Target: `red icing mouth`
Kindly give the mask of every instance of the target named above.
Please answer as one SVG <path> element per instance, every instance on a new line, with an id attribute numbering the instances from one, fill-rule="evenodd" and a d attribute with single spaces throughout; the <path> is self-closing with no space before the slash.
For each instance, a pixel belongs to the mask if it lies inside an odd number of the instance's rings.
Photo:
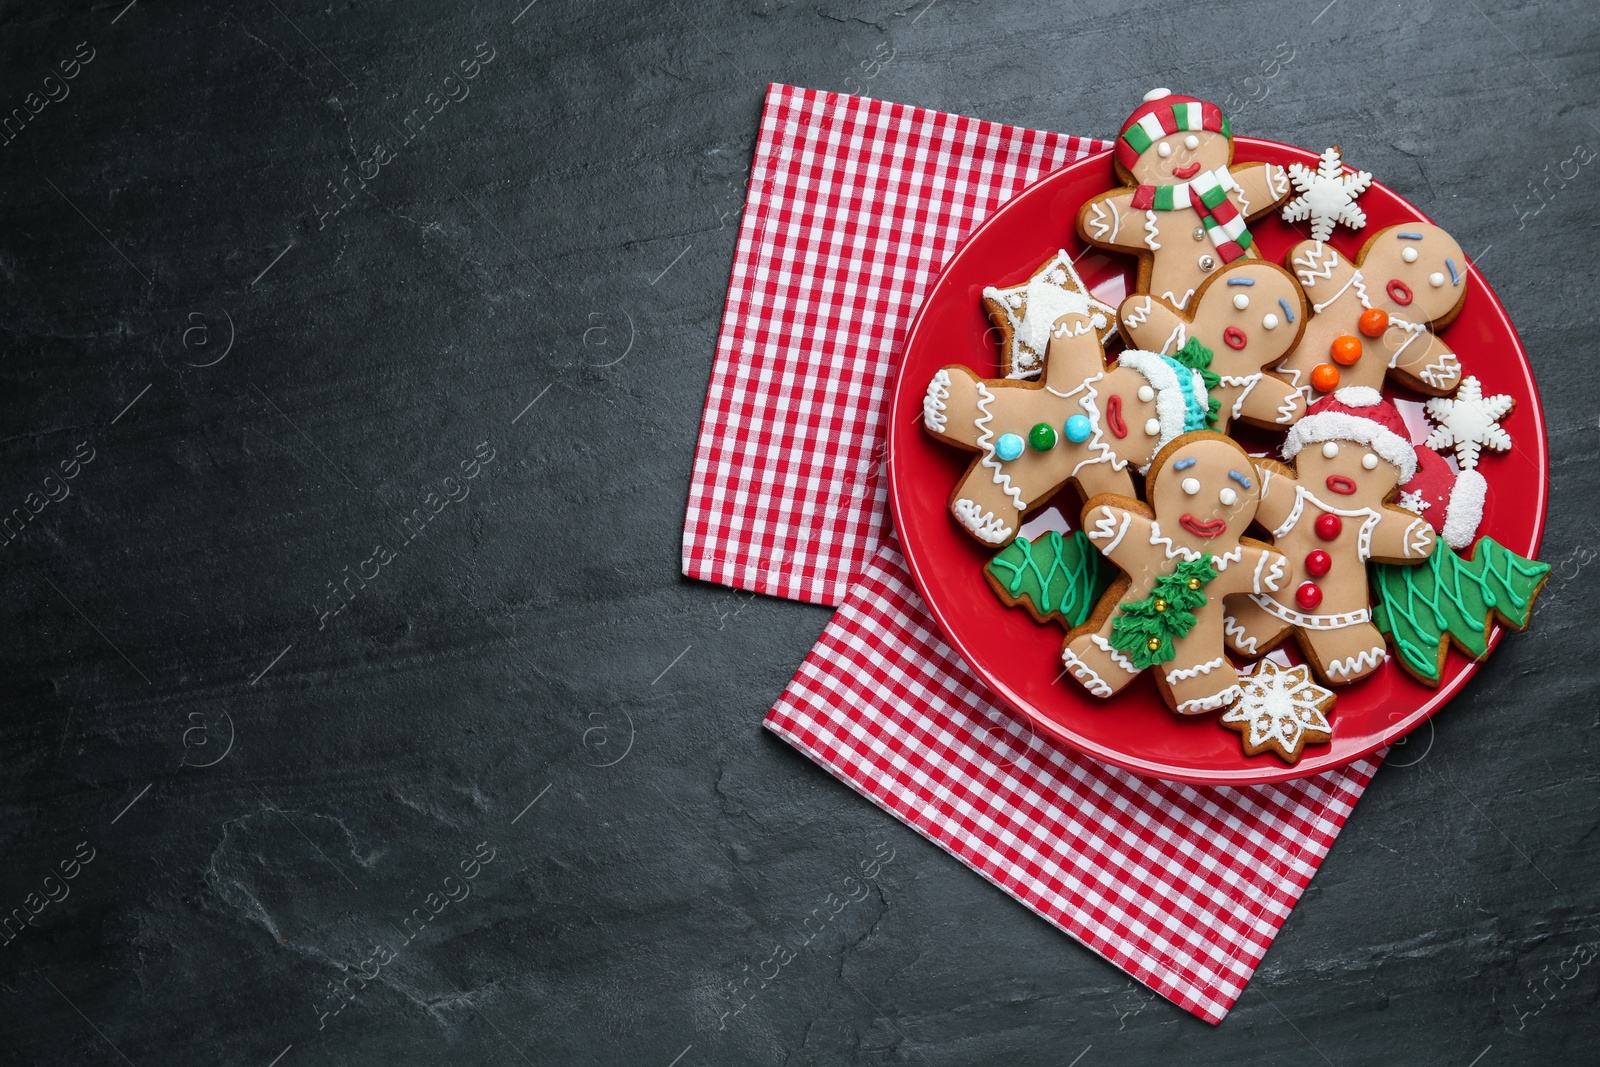
<path id="1" fill-rule="evenodd" d="M 1326 485 L 1329 490 L 1340 495 L 1353 495 L 1357 489 L 1356 483 L 1348 477 L 1340 475 L 1329 475 L 1326 480 Z"/>
<path id="2" fill-rule="evenodd" d="M 1193 177 L 1199 172 L 1201 165 L 1199 161 L 1195 161 L 1190 164 L 1180 167 L 1173 167 L 1171 174 L 1181 180 L 1187 180 Z"/>
<path id="3" fill-rule="evenodd" d="M 1233 326 L 1229 326 L 1223 332 L 1223 342 L 1233 349 L 1240 350 L 1246 346 L 1248 338 L 1245 332 Z"/>
<path id="4" fill-rule="evenodd" d="M 1120 395 L 1112 395 L 1107 401 L 1105 414 L 1107 426 L 1115 437 L 1120 439 L 1126 437 L 1128 432 L 1121 410 L 1122 406 Z"/>
<path id="5" fill-rule="evenodd" d="M 1211 538 L 1222 534 L 1227 526 L 1226 520 L 1220 518 L 1205 522 L 1196 521 L 1191 514 L 1185 513 L 1180 519 L 1180 525 L 1190 533 L 1203 538 Z"/>
<path id="6" fill-rule="evenodd" d="M 1398 279 L 1392 279 L 1387 283 L 1386 291 L 1390 298 L 1396 303 L 1403 306 L 1409 305 L 1413 299 L 1413 293 L 1407 285 Z"/>

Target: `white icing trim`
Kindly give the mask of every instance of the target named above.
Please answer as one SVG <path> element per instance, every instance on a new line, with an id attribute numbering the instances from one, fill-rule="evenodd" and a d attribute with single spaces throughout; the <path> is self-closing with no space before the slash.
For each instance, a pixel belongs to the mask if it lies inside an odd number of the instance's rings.
<path id="1" fill-rule="evenodd" d="M 1366 445 L 1400 470 L 1399 483 L 1403 484 L 1412 478 L 1416 471 L 1415 448 L 1410 442 L 1372 419 L 1359 415 L 1333 411 L 1324 411 L 1304 416 L 1290 428 L 1282 448 L 1283 459 L 1292 461 L 1306 444 L 1329 441 L 1350 441 Z"/>
<path id="2" fill-rule="evenodd" d="M 1425 519 L 1417 518 L 1410 523 L 1403 535 L 1402 539 L 1406 557 L 1418 556 L 1426 557 L 1432 548 L 1431 526 Z"/>
<path id="3" fill-rule="evenodd" d="M 1113 690 L 1102 678 L 1067 646 L 1062 652 L 1062 662 L 1067 671 L 1096 697 L 1106 698 L 1113 695 Z"/>
<path id="4" fill-rule="evenodd" d="M 1362 608 L 1341 614 L 1317 615 L 1302 613 L 1283 606 L 1273 599 L 1261 594 L 1249 594 L 1251 599 L 1270 614 L 1293 625 L 1312 630 L 1331 630 L 1340 629 L 1370 621 L 1371 613 L 1369 608 Z"/>
<path id="5" fill-rule="evenodd" d="M 1270 591 L 1275 592 L 1280 589 L 1280 584 L 1285 575 L 1286 558 L 1277 552 L 1261 551 L 1252 579 L 1252 592 L 1259 593 Z"/>
<path id="6" fill-rule="evenodd" d="M 1259 642 L 1257 638 L 1250 635 L 1243 625 L 1232 615 L 1226 615 L 1224 621 L 1224 630 L 1225 636 L 1234 638 L 1234 647 L 1245 655 L 1256 656 Z"/>
<path id="7" fill-rule="evenodd" d="M 1001 519 L 969 499 L 963 498 L 956 501 L 952 508 L 952 512 L 965 527 L 981 540 L 989 544 L 998 545 L 1010 538 L 1013 534 L 1013 529 Z"/>
<path id="8" fill-rule="evenodd" d="M 1186 325 L 1180 321 L 1164 343 L 1161 350 L 1163 354 L 1170 355 L 1182 348 L 1187 339 Z"/>
<path id="9" fill-rule="evenodd" d="M 1101 553 L 1108 556 L 1121 543 L 1131 523 L 1131 513 L 1123 513 L 1120 527 L 1116 527 L 1116 514 L 1107 506 L 1101 505 L 1101 517 L 1097 520 L 1093 529 L 1085 532 L 1092 542 L 1108 537 L 1112 537 L 1109 543 L 1099 547 Z"/>
<path id="10" fill-rule="evenodd" d="M 1475 469 L 1467 469 L 1459 472 L 1449 497 L 1446 510 L 1446 518 L 1441 531 L 1441 535 L 1449 547 L 1461 549 L 1470 545 L 1482 519 L 1485 502 L 1487 485 L 1483 475 Z"/>
<path id="11" fill-rule="evenodd" d="M 1114 243 L 1120 228 L 1120 210 L 1114 207 L 1108 209 L 1112 221 L 1108 226 L 1103 217 L 1106 201 L 1096 201 L 1091 207 L 1091 216 L 1088 222 L 1094 237 L 1107 243 Z"/>
<path id="12" fill-rule="evenodd" d="M 1201 558 L 1203 553 L 1175 544 L 1172 539 L 1163 535 L 1157 521 L 1151 519 L 1151 532 L 1149 543 L 1153 546 L 1162 546 L 1168 560 L 1181 556 L 1186 563 Z M 1225 571 L 1231 562 L 1239 562 L 1243 557 L 1243 546 L 1236 543 L 1232 551 L 1222 554 L 1213 554 L 1215 568 L 1219 574 Z"/>
<path id="13" fill-rule="evenodd" d="M 1166 681 L 1169 686 L 1181 681 L 1208 674 L 1213 670 L 1223 667 L 1226 663 L 1225 657 L 1219 656 L 1213 660 L 1187 668 L 1177 669 L 1171 671 L 1166 674 Z"/>
<path id="14" fill-rule="evenodd" d="M 1334 269 L 1339 263 L 1339 254 L 1319 240 L 1299 258 L 1293 259 L 1293 264 L 1297 269 L 1296 273 L 1305 289 L 1310 289 L 1314 287 L 1318 278 L 1330 280 Z M 1320 258 L 1326 252 L 1326 259 Z"/>
<path id="15" fill-rule="evenodd" d="M 1175 710 L 1180 714 L 1194 714 L 1212 710 L 1233 704 L 1243 696 L 1241 685 L 1235 684 L 1214 695 L 1180 703 Z"/>
<path id="16" fill-rule="evenodd" d="M 994 414 L 988 409 L 995 399 L 994 395 L 981 380 L 974 380 L 979 397 L 977 406 L 982 415 L 973 422 L 981 431 L 976 443 L 983 453 L 981 465 L 991 469 L 993 481 L 1010 497 L 1019 512 L 1026 510 L 1026 503 L 1019 490 L 1012 485 L 1010 476 L 1004 471 L 996 455 L 994 445 L 995 436 L 990 425 Z"/>
<path id="17" fill-rule="evenodd" d="M 1153 298 L 1145 295 L 1142 305 L 1135 303 L 1129 305 L 1129 309 L 1123 316 L 1123 320 L 1130 328 L 1144 325 L 1148 321 L 1154 306 Z"/>
<path id="18" fill-rule="evenodd" d="M 1166 291 L 1161 294 L 1162 298 L 1169 302 L 1176 308 L 1181 311 L 1186 309 L 1188 301 L 1192 298 L 1196 290 L 1190 287 L 1181 298 L 1171 291 Z"/>
<path id="19" fill-rule="evenodd" d="M 1158 224 L 1157 215 L 1154 210 L 1145 210 L 1146 217 L 1144 242 L 1150 250 L 1155 251 L 1162 247 L 1158 240 Z"/>
<path id="20" fill-rule="evenodd" d="M 1380 645 L 1375 648 L 1364 651 L 1356 655 L 1330 662 L 1326 667 L 1326 673 L 1330 680 L 1339 677 L 1350 678 L 1354 676 L 1363 676 L 1384 663 L 1387 658 L 1386 646 Z"/>
<path id="21" fill-rule="evenodd" d="M 1127 673 L 1135 675 L 1139 673 L 1141 669 L 1137 667 L 1121 652 L 1112 646 L 1107 639 L 1098 634 L 1090 634 L 1090 642 L 1105 652 L 1114 664 Z"/>
<path id="22" fill-rule="evenodd" d="M 923 404 L 924 421 L 927 428 L 936 433 L 944 433 L 947 427 L 946 404 L 950 394 L 951 380 L 947 369 L 940 369 L 934 375 L 927 388 Z"/>
<path id="23" fill-rule="evenodd" d="M 1221 375 L 1219 384 L 1225 386 L 1245 386 L 1236 400 L 1231 410 L 1230 418 L 1235 419 L 1239 418 L 1247 398 L 1264 377 L 1264 373 L 1259 371 L 1253 374 L 1240 376 L 1234 375 Z"/>

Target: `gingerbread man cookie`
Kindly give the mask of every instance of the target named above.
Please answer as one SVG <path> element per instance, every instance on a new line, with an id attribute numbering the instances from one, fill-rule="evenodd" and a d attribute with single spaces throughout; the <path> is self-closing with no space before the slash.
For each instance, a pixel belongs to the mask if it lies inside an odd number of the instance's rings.
<path id="1" fill-rule="evenodd" d="M 1103 249 L 1139 255 L 1140 262 L 1135 291 L 1159 296 L 1180 310 L 1186 308 L 1194 292 L 1212 272 L 1240 258 L 1257 258 L 1246 223 L 1271 211 L 1288 197 L 1291 187 L 1284 167 L 1257 163 L 1232 167 L 1233 146 L 1229 122 L 1216 105 L 1157 89 L 1150 92 L 1124 125 L 1114 148 L 1116 172 L 1126 186 L 1090 199 L 1079 212 L 1076 229 L 1083 239 Z"/>
<path id="2" fill-rule="evenodd" d="M 1290 573 L 1277 589 L 1231 598 L 1227 605 L 1226 632 L 1230 648 L 1244 656 L 1260 657 L 1293 632 L 1318 678 L 1329 684 L 1346 684 L 1367 676 L 1386 661 L 1385 640 L 1371 620 L 1366 562 L 1416 565 L 1426 561 L 1435 546 L 1435 535 L 1427 520 L 1389 503 L 1399 485 L 1414 476 L 1418 461 L 1399 412 L 1373 389 L 1349 387 L 1318 401 L 1289 431 L 1282 453 L 1295 467 L 1258 459 L 1262 497 L 1255 517 L 1273 535 L 1275 548 L 1288 556 Z"/>
<path id="3" fill-rule="evenodd" d="M 1241 536 L 1256 514 L 1261 488 L 1248 453 L 1225 435 L 1203 430 L 1174 439 L 1155 457 L 1146 487 L 1150 505 L 1122 496 L 1091 497 L 1082 511 L 1082 527 L 1101 553 L 1123 572 L 1097 604 L 1094 614 L 1068 635 L 1061 658 L 1069 673 L 1097 697 L 1110 697 L 1148 668 L 1156 669 L 1157 686 L 1171 708 L 1181 714 L 1196 714 L 1230 706 L 1241 697 L 1240 676 L 1224 654 L 1224 597 L 1233 594 L 1277 595 L 1286 579 L 1288 561 L 1270 546 Z"/>
<path id="4" fill-rule="evenodd" d="M 1462 375 L 1457 357 L 1434 333 L 1452 322 L 1462 307 L 1466 291 L 1466 259 L 1457 242 L 1438 226 L 1422 223 L 1408 223 L 1380 230 L 1365 243 L 1353 264 L 1323 242 L 1305 241 L 1292 248 L 1287 259 L 1304 288 L 1312 313 L 1297 347 L 1277 369 L 1309 399 L 1349 386 L 1382 389 L 1386 376 L 1425 394 L 1440 396 L 1454 392 Z"/>
<path id="5" fill-rule="evenodd" d="M 1086 297 L 1080 310 L 1062 315 L 1055 323 L 1038 382 L 981 378 L 966 366 L 950 365 L 935 373 L 922 402 L 925 429 L 941 440 L 977 454 L 951 496 L 951 513 L 972 536 L 987 545 L 1000 546 L 1012 540 L 1027 513 L 1048 502 L 1063 485 L 1073 481 L 1086 497 L 1109 492 L 1131 497 L 1133 485 L 1128 466 L 1143 472 L 1158 449 L 1181 434 L 1204 426 L 1209 403 L 1201 375 L 1167 356 L 1134 350 L 1123 351 L 1109 370 L 1099 336 L 1106 316 L 1088 306 Z"/>
<path id="6" fill-rule="evenodd" d="M 1218 416 L 1211 428 L 1224 433 L 1234 419 L 1269 429 L 1284 429 L 1305 414 L 1305 400 L 1296 388 L 1269 370 L 1295 347 L 1307 320 L 1303 293 L 1292 275 L 1278 265 L 1259 260 L 1241 260 L 1207 278 L 1197 289 L 1189 311 L 1179 311 L 1156 296 L 1128 296 L 1117 313 L 1124 334 L 1132 346 L 1174 356 L 1193 340 L 1212 353 L 1208 369 L 1218 377 L 1207 380 L 1212 398 L 1218 402 Z"/>

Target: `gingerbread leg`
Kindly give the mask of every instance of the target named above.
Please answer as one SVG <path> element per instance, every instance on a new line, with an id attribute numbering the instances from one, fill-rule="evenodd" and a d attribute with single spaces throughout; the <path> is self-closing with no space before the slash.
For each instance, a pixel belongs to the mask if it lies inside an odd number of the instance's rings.
<path id="1" fill-rule="evenodd" d="M 1239 655 L 1253 659 L 1260 657 L 1277 645 L 1291 629 L 1290 625 L 1263 609 L 1248 595 L 1229 596 L 1225 601 L 1226 614 L 1224 624 L 1225 642 L 1229 650 Z"/>
<path id="2" fill-rule="evenodd" d="M 1317 674 L 1329 684 L 1347 684 L 1361 679 L 1372 673 L 1387 660 L 1385 639 L 1373 624 L 1366 622 L 1329 630 L 1297 629 L 1300 646 Z"/>
<path id="3" fill-rule="evenodd" d="M 951 502 L 951 512 L 971 535 L 985 544 L 997 546 L 1009 541 L 1016 534 L 1021 522 L 1021 513 L 1013 498 L 995 479 L 989 468 L 979 464 L 972 467 L 957 488 Z"/>
<path id="4" fill-rule="evenodd" d="M 1108 640 L 1114 616 L 1107 618 L 1098 632 L 1082 634 L 1065 642 L 1061 659 L 1068 672 L 1096 697 L 1110 697 L 1137 677 L 1140 672 L 1123 653 L 1112 646 Z"/>
<path id="5" fill-rule="evenodd" d="M 1169 702 L 1177 713 L 1186 715 L 1199 714 L 1222 709 L 1236 702 L 1241 694 L 1240 680 L 1236 670 L 1223 655 L 1219 655 L 1209 661 L 1184 666 L 1169 664 L 1163 666 L 1162 688 L 1168 695 Z"/>

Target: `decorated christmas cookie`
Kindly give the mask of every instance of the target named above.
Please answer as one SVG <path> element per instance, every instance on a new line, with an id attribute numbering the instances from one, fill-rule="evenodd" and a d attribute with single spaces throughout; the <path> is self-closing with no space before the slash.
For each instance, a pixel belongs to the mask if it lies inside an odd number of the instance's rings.
<path id="1" fill-rule="evenodd" d="M 1268 370 L 1294 348 L 1307 320 L 1303 293 L 1291 274 L 1277 265 L 1258 260 L 1241 260 L 1211 275 L 1198 288 L 1188 311 L 1179 311 L 1156 296 L 1140 295 L 1127 297 L 1118 313 L 1123 332 L 1133 346 L 1174 356 L 1195 343 L 1211 355 L 1205 366 L 1211 397 L 1217 402 L 1218 416 L 1210 428 L 1225 432 L 1234 419 L 1262 427 L 1284 429 L 1304 414 L 1305 400 L 1298 390 Z M 1198 354 L 1183 359 L 1196 367 L 1201 361 Z"/>
<path id="2" fill-rule="evenodd" d="M 1069 629 L 1081 624 L 1089 615 L 1115 574 L 1113 569 L 1080 529 L 1067 536 L 1053 530 L 1032 541 L 1025 537 L 1016 538 L 985 565 L 985 576 L 997 596 L 1008 606 L 1023 606 L 1041 623 L 1053 619 Z"/>
<path id="3" fill-rule="evenodd" d="M 1064 249 L 1059 251 L 1023 284 L 1007 288 L 988 287 L 983 290 L 983 306 L 991 321 L 1001 333 L 1001 368 L 1003 378 L 1036 379 L 1046 356 L 1052 327 L 1061 315 L 1090 308 L 1104 317 L 1104 326 L 1097 328 L 1101 342 L 1107 341 L 1116 330 L 1114 308 L 1092 297 Z"/>
<path id="4" fill-rule="evenodd" d="M 1161 297 L 1180 310 L 1186 308 L 1194 292 L 1209 275 L 1237 259 L 1256 257 L 1246 223 L 1275 209 L 1291 192 L 1285 167 L 1260 163 L 1232 167 L 1233 148 L 1230 124 L 1216 105 L 1156 88 L 1126 122 L 1116 142 L 1115 166 L 1126 186 L 1090 199 L 1079 212 L 1076 230 L 1085 241 L 1106 249 L 1140 256 L 1136 291 Z"/>
<path id="5" fill-rule="evenodd" d="M 1439 227 L 1422 223 L 1407 223 L 1378 231 L 1367 241 L 1353 264 L 1320 240 L 1297 244 L 1287 257 L 1311 305 L 1311 317 L 1295 350 L 1279 366 L 1277 370 L 1309 398 L 1351 386 L 1381 389 L 1388 375 L 1410 388 L 1439 397 L 1453 392 L 1461 379 L 1458 359 L 1433 332 L 1449 324 L 1460 311 L 1466 292 L 1466 259 L 1457 242 Z"/>
<path id="6" fill-rule="evenodd" d="M 1511 412 L 1514 402 L 1508 394 L 1483 397 L 1479 380 L 1471 375 L 1462 381 L 1454 398 L 1428 400 L 1425 411 L 1438 425 L 1425 442 L 1429 448 L 1450 448 L 1454 450 L 1458 463 L 1463 471 L 1477 468 L 1482 448 L 1486 447 L 1495 451 L 1508 451 L 1512 446 L 1512 438 L 1498 423 Z"/>
<path id="7" fill-rule="evenodd" d="M 1467 559 L 1438 544 L 1424 567 L 1374 566 L 1371 578 L 1375 599 L 1374 622 L 1393 642 L 1400 664 L 1419 681 L 1438 686 L 1448 648 L 1453 643 L 1472 659 L 1483 660 L 1488 654 L 1488 626 L 1496 619 L 1513 629 L 1526 629 L 1534 602 L 1551 572 L 1551 565 L 1522 557 L 1487 537 L 1480 539 Z"/>
<path id="8" fill-rule="evenodd" d="M 1134 350 L 1123 351 L 1110 369 L 1097 332 L 1106 326 L 1104 314 L 1086 307 L 1061 316 L 1052 327 L 1047 357 L 1038 382 L 981 378 L 965 366 L 949 365 L 936 373 L 924 393 L 923 418 L 926 429 L 941 440 L 977 454 L 951 496 L 950 511 L 968 533 L 985 544 L 1000 546 L 1015 536 L 1025 514 L 1045 503 L 1065 484 L 1075 482 L 1085 497 L 1108 492 L 1130 497 L 1134 491 L 1129 466 L 1142 472 L 1160 448 L 1184 432 L 1205 426 L 1209 404 L 1202 375 L 1167 356 Z"/>
<path id="9" fill-rule="evenodd" d="M 1241 697 L 1240 677 L 1223 652 L 1224 597 L 1233 594 L 1277 594 L 1282 588 L 1289 561 L 1267 545 L 1241 536 L 1254 517 L 1261 488 L 1250 458 L 1239 445 L 1221 434 L 1203 431 L 1177 437 L 1157 454 L 1146 485 L 1149 505 L 1125 496 L 1091 497 L 1082 511 L 1082 528 L 1101 553 L 1121 571 L 1088 619 L 1068 635 L 1062 656 L 1067 671 L 1096 697 L 1110 697 L 1146 669 L 1155 669 L 1158 688 L 1169 706 L 1180 714 L 1196 714 L 1230 706 Z"/>
<path id="10" fill-rule="evenodd" d="M 1399 413 L 1373 389 L 1349 387 L 1319 401 L 1290 430 L 1282 453 L 1295 467 L 1260 459 L 1261 497 L 1257 520 L 1273 535 L 1275 548 L 1287 555 L 1291 572 L 1279 588 L 1231 599 L 1225 629 L 1231 649 L 1245 656 L 1261 656 L 1292 633 L 1320 680 L 1330 684 L 1346 684 L 1367 676 L 1386 661 L 1385 644 L 1372 622 L 1367 589 L 1367 561 L 1413 566 L 1427 561 L 1436 539 L 1428 521 L 1386 502 L 1417 472 L 1417 458 Z"/>
<path id="11" fill-rule="evenodd" d="M 1331 146 L 1322 156 L 1315 170 L 1297 162 L 1289 166 L 1288 175 L 1298 195 L 1285 204 L 1281 217 L 1287 222 L 1310 221 L 1314 241 L 1324 242 L 1330 238 L 1336 225 L 1343 224 L 1353 230 L 1364 228 L 1367 220 L 1364 211 L 1354 202 L 1371 184 L 1374 175 L 1365 171 L 1355 171 L 1346 175 L 1338 146 Z"/>
<path id="12" fill-rule="evenodd" d="M 1315 683 L 1306 664 L 1284 669 L 1270 659 L 1263 659 L 1252 673 L 1242 679 L 1240 702 L 1220 716 L 1219 723 L 1241 733 L 1245 754 L 1253 756 L 1270 750 L 1289 764 L 1297 762 L 1306 744 L 1327 743 L 1332 738 L 1332 727 L 1327 717 L 1335 702 L 1335 693 Z"/>

